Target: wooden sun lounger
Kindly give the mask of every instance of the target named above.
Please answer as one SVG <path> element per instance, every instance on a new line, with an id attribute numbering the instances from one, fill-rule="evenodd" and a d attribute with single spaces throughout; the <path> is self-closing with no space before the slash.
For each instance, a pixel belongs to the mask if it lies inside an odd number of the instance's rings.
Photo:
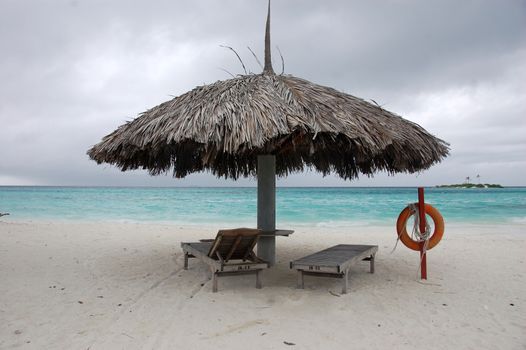
<path id="1" fill-rule="evenodd" d="M 374 274 L 374 265 L 375 255 L 378 249 L 377 245 L 337 245 L 332 247 L 291 262 L 290 269 L 296 269 L 298 273 L 298 281 L 297 288 L 304 289 L 304 275 L 310 275 L 324 277 L 330 277 L 343 278 L 343 282 L 342 295 L 348 292 L 348 278 L 350 274 L 350 270 L 351 266 L 358 262 L 363 260 L 370 261 L 370 272 Z"/>
<path id="2" fill-rule="evenodd" d="M 238 274 L 256 274 L 256 288 L 261 288 L 261 284 L 260 273 L 263 269 L 268 268 L 268 263 L 262 260 L 255 255 L 253 250 L 262 231 L 255 229 L 240 228 L 229 230 L 220 230 L 217 234 L 216 238 L 212 240 L 202 240 L 201 242 L 187 243 L 180 243 L 184 253 L 184 270 L 188 269 L 188 258 L 198 258 L 210 267 L 213 283 L 213 292 L 217 292 L 219 276 Z"/>

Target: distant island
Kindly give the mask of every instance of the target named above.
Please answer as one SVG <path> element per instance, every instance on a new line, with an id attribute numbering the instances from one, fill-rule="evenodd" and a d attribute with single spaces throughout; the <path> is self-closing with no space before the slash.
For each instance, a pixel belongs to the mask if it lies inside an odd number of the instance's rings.
<path id="1" fill-rule="evenodd" d="M 503 186 L 499 184 L 484 184 L 462 183 L 464 184 L 458 184 L 442 185 L 438 185 L 435 187 L 442 188 L 503 188 Z"/>

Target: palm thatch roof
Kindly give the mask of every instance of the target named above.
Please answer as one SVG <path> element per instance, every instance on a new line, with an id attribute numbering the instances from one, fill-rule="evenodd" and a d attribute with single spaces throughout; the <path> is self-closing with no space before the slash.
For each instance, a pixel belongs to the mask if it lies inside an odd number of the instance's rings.
<path id="1" fill-rule="evenodd" d="M 114 164 L 123 170 L 142 168 L 154 175 L 171 171 L 175 177 L 183 177 L 191 173 L 207 170 L 218 176 L 235 178 L 255 175 L 257 170 L 257 155 L 276 155 L 276 174 L 281 175 L 312 168 L 324 174 L 335 173 L 345 179 L 356 178 L 360 173 L 370 175 L 378 171 L 411 173 L 428 168 L 448 155 L 448 144 L 430 134 L 420 126 L 363 99 L 289 75 L 276 75 L 272 69 L 270 55 L 269 17 L 267 17 L 265 56 L 265 67 L 262 74 L 249 74 L 199 87 L 148 110 L 132 121 L 121 126 L 88 151 L 88 155 L 97 162 Z"/>

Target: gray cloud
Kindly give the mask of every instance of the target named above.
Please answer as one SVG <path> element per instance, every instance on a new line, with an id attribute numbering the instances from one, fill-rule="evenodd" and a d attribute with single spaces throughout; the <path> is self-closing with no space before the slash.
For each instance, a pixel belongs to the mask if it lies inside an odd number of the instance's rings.
<path id="1" fill-rule="evenodd" d="M 142 171 L 123 173 L 109 166 L 98 166 L 87 158 L 85 151 L 103 136 L 144 110 L 202 84 L 230 78 L 220 67 L 236 74 L 243 72 L 234 55 L 218 46 L 225 43 L 237 49 L 252 72 L 259 72 L 259 67 L 245 46 L 250 46 L 261 58 L 266 1 L 222 1 L 200 0 L 190 2 L 102 1 L 3 1 L 0 20 L 0 184 L 87 185 L 230 185 L 234 182 L 218 180 L 207 174 L 195 174 L 183 180 L 162 177 L 151 178 Z M 526 116 L 526 4 L 522 1 L 492 1 L 470 2 L 439 1 L 425 2 L 405 0 L 381 2 L 291 0 L 272 3 L 273 45 L 279 46 L 285 58 L 285 72 L 368 99 L 373 99 L 451 143 L 452 155 L 441 164 L 421 174 L 389 176 L 384 174 L 358 180 L 355 185 L 426 185 L 462 181 L 465 176 L 480 174 L 484 181 L 525 186 Z M 348 185 L 334 176 L 324 178 L 311 172 L 279 180 L 281 185 Z M 279 72 L 282 63 L 274 49 L 274 67 Z M 244 179 L 237 185 L 252 185 L 254 180 Z"/>

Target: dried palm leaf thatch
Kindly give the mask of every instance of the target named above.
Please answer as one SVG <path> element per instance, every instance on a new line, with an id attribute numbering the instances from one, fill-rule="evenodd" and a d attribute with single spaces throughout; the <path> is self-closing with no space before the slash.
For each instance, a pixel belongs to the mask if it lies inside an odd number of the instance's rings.
<path id="1" fill-rule="evenodd" d="M 155 175 L 172 170 L 175 177 L 183 177 L 193 172 L 208 170 L 218 176 L 234 178 L 256 175 L 257 155 L 271 154 L 276 156 L 276 174 L 281 176 L 310 167 L 325 175 L 334 172 L 344 179 L 353 179 L 361 173 L 371 176 L 375 171 L 400 172 L 414 172 L 425 169 L 442 160 L 448 153 L 448 144 L 428 133 L 418 125 L 354 96 L 289 75 L 275 75 L 272 66 L 270 47 L 270 4 L 269 0 L 265 37 L 265 57 L 263 73 L 243 75 L 232 79 L 202 86 L 146 111 L 134 120 L 121 126 L 88 151 L 88 155 L 97 162 L 115 164 L 123 170 L 142 168 Z"/>
<path id="2" fill-rule="evenodd" d="M 414 172 L 425 169 L 440 161 L 448 154 L 448 144 L 431 135 L 418 125 L 402 118 L 380 107 L 348 94 L 289 75 L 277 75 L 270 71 L 259 74 L 250 74 L 200 87 L 159 105 L 143 113 L 136 119 L 121 126 L 88 151 L 89 156 L 98 163 L 114 163 L 123 170 L 144 168 L 154 175 L 173 170 L 174 177 L 183 177 L 193 172 L 208 170 L 218 176 L 235 178 L 256 175 L 257 155 L 270 154 L 276 155 L 276 174 L 281 175 L 303 170 L 306 166 L 325 174 L 334 172 L 344 179 L 353 179 L 360 173 L 370 175 L 377 171 L 398 172 Z"/>

